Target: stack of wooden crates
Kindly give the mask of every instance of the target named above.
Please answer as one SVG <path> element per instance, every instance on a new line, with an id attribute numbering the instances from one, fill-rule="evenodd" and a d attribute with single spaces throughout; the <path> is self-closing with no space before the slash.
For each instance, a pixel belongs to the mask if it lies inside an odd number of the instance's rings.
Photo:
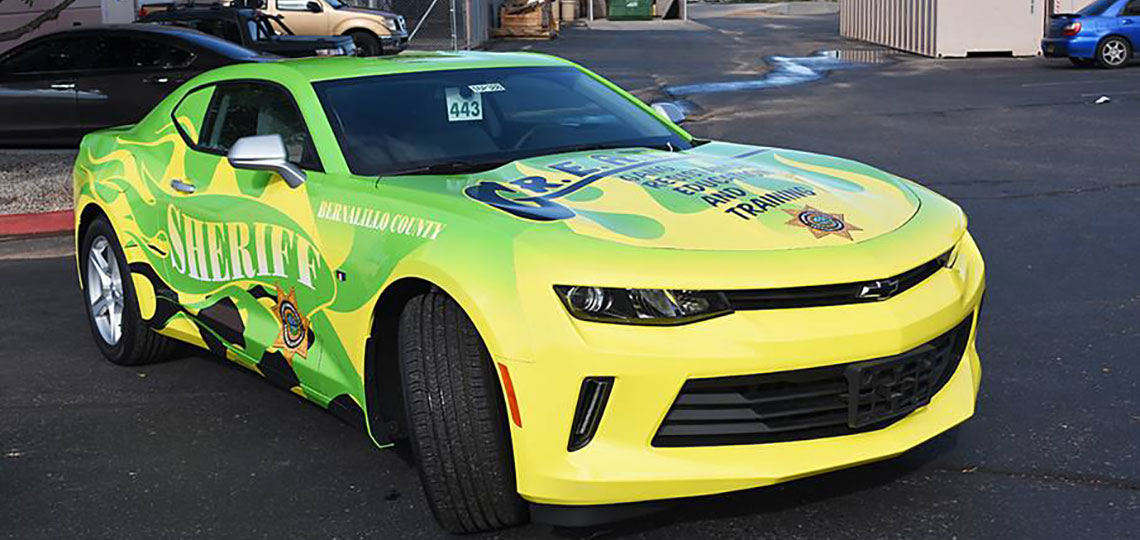
<path id="1" fill-rule="evenodd" d="M 551 39 L 556 36 L 560 28 L 559 18 L 553 15 L 553 0 L 542 0 L 538 4 L 530 6 L 520 5 L 513 2 L 506 2 L 500 9 L 500 25 L 495 31 L 496 37 L 530 38 L 537 39 Z"/>

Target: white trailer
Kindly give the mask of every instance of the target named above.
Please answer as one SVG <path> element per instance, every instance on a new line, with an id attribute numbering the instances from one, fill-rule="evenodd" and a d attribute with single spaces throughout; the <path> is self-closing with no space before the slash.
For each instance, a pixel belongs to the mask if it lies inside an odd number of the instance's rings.
<path id="1" fill-rule="evenodd" d="M 963 57 L 975 54 L 1010 54 L 1014 56 L 1032 56 L 1040 53 L 1040 43 L 1049 14 L 1077 10 L 1090 0 L 840 0 L 840 30 L 843 37 L 865 41 L 930 57 Z"/>

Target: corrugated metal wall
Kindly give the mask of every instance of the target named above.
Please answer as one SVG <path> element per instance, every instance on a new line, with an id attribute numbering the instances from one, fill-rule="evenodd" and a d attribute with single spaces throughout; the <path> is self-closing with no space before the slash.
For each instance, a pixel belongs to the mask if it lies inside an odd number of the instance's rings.
<path id="1" fill-rule="evenodd" d="M 99 24 L 103 18 L 101 0 L 78 0 L 63 11 L 56 20 L 46 22 L 35 31 L 16 39 L 0 42 L 0 53 L 18 44 L 44 34 L 78 25 L 90 25 Z M 39 0 L 30 5 L 24 1 L 7 0 L 0 2 L 0 32 L 13 30 L 28 23 L 41 13 L 58 4 L 60 0 Z M 133 14 L 133 4 L 131 8 Z"/>
<path id="2" fill-rule="evenodd" d="M 921 55 L 936 56 L 937 31 L 936 0 L 840 0 L 840 17 L 841 35 L 846 38 L 862 40 Z"/>

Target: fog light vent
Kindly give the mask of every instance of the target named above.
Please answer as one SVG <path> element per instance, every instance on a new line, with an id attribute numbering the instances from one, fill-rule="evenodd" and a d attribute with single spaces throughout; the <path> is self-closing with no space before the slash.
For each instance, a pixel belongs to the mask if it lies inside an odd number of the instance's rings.
<path id="1" fill-rule="evenodd" d="M 568 451 L 572 452 L 583 448 L 592 440 L 599 426 L 614 381 L 614 377 L 588 377 L 583 381 L 571 429 L 568 446 Z"/>

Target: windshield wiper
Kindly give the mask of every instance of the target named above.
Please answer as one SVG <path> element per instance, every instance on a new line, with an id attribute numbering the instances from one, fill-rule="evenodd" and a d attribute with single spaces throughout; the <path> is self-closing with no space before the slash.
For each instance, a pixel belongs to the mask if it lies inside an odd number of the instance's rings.
<path id="1" fill-rule="evenodd" d="M 509 160 L 475 161 L 462 160 L 451 161 L 392 171 L 385 171 L 378 176 L 382 177 L 420 175 L 427 174 L 461 174 L 487 171 L 501 166 L 511 161 Z"/>

